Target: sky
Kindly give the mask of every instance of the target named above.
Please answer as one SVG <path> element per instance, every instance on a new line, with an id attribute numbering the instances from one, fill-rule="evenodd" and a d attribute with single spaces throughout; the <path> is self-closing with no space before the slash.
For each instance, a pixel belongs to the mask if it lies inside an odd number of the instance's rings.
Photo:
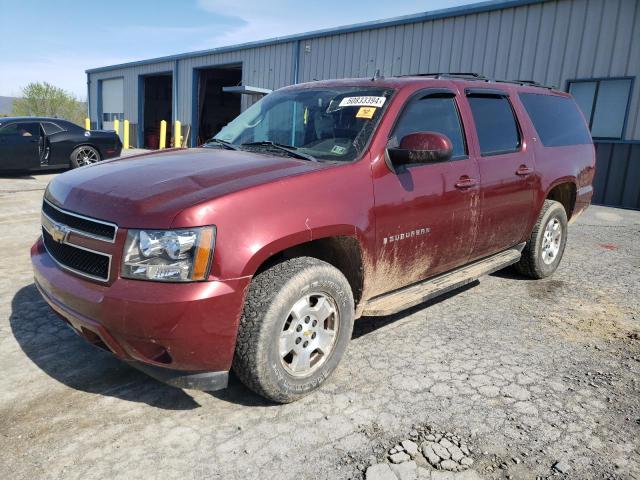
<path id="1" fill-rule="evenodd" d="M 231 45 L 281 36 L 469 4 L 479 0 L 324 0 L 320 1 L 302 0 L 155 0 L 0 0 L 0 96 L 20 96 L 21 88 L 30 82 L 45 81 L 69 91 L 81 99 L 86 99 L 86 69 L 174 54 Z"/>

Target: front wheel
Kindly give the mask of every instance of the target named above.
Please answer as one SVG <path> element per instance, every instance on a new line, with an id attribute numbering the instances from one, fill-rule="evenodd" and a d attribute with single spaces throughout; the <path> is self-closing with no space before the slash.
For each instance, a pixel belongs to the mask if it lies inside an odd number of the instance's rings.
<path id="1" fill-rule="evenodd" d="M 245 385 L 260 395 L 279 403 L 290 403 L 318 389 L 334 370 L 342 357 L 351 338 L 354 318 L 354 301 L 349 283 L 341 272 L 328 263 L 309 257 L 301 257 L 282 262 L 258 274 L 251 282 L 240 322 L 233 365 L 234 371 Z"/>
<path id="2" fill-rule="evenodd" d="M 72 168 L 77 168 L 83 166 L 92 164 L 97 162 L 101 159 L 100 154 L 96 149 L 90 146 L 86 145 L 77 148 L 72 152 L 70 157 L 71 163 Z"/>
<path id="3" fill-rule="evenodd" d="M 522 253 L 521 260 L 514 266 L 519 273 L 535 279 L 545 278 L 553 274 L 559 265 L 566 245 L 568 224 L 566 212 L 562 204 L 552 200 L 545 200 L 537 221 Z"/>

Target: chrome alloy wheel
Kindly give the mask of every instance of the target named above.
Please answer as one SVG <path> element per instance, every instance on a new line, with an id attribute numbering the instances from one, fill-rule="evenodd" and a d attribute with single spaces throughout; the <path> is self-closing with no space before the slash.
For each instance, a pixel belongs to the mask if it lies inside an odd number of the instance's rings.
<path id="1" fill-rule="evenodd" d="M 92 148 L 85 147 L 80 149 L 76 155 L 76 160 L 79 166 L 83 166 L 87 165 L 92 164 L 98 161 L 97 154 Z"/>
<path id="2" fill-rule="evenodd" d="M 559 252 L 562 239 L 562 226 L 559 220 L 554 217 L 549 220 L 543 233 L 541 254 L 543 262 L 548 265 L 552 263 L 556 258 Z"/>
<path id="3" fill-rule="evenodd" d="M 279 339 L 279 353 L 282 365 L 288 373 L 296 377 L 305 377 L 317 370 L 328 358 L 336 343 L 340 320 L 338 310 L 333 299 L 322 293 L 312 293 L 304 296 L 295 303 L 285 321 Z"/>

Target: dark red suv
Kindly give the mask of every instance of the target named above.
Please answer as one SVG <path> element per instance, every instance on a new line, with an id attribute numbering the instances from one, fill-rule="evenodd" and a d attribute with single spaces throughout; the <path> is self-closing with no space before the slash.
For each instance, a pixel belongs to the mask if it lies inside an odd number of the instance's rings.
<path id="1" fill-rule="evenodd" d="M 566 93 L 521 82 L 493 82 L 476 76 L 447 74 L 396 78 L 357 79 L 308 83 L 280 89 L 250 107 L 201 148 L 172 150 L 103 162 L 59 175 L 48 186 L 42 208 L 42 233 L 31 252 L 37 286 L 48 303 L 82 337 L 153 376 L 175 386 L 211 390 L 225 387 L 231 367 L 247 387 L 277 402 L 290 402 L 318 388 L 335 369 L 350 340 L 354 319 L 364 315 L 389 315 L 512 264 L 525 276 L 544 278 L 557 269 L 567 240 L 567 224 L 590 204 L 595 156 L 588 128 L 573 99 Z"/>

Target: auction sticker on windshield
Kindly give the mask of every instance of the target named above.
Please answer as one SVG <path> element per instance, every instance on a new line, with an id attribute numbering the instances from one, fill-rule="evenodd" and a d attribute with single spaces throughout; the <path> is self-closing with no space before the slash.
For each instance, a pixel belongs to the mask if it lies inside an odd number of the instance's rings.
<path id="1" fill-rule="evenodd" d="M 375 107 L 360 107 L 356 115 L 356 118 L 362 118 L 371 119 L 375 113 L 376 109 Z"/>
<path id="2" fill-rule="evenodd" d="M 346 97 L 341 100 L 339 107 L 359 106 L 362 107 L 382 107 L 386 101 L 386 97 L 380 96 L 359 96 L 355 97 Z"/>

